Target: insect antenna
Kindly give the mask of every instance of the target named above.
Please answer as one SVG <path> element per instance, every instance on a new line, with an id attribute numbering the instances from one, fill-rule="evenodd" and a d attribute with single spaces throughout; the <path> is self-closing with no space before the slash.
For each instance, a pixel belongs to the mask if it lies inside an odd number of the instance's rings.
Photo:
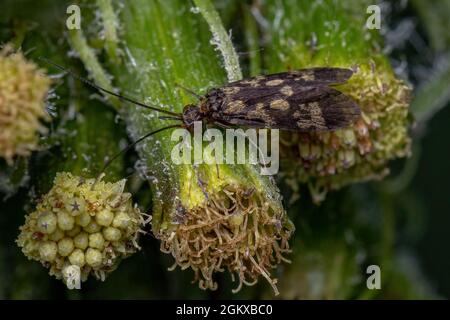
<path id="1" fill-rule="evenodd" d="M 180 127 L 180 125 L 169 125 L 171 126 L 166 126 L 146 134 L 130 144 L 116 154 L 105 163 L 101 171 L 102 174 L 109 166 L 109 165 L 121 155 L 125 153 L 142 141 L 151 136 L 167 129 L 178 127 Z"/>
<path id="2" fill-rule="evenodd" d="M 92 190 L 97 183 L 97 182 L 101 180 L 105 175 L 105 171 L 111 164 L 114 160 L 115 160 L 120 156 L 128 151 L 142 141 L 151 136 L 167 129 L 178 127 L 180 127 L 180 125 L 169 125 L 171 126 L 166 126 L 146 134 L 130 144 L 128 146 L 121 150 L 111 158 L 107 160 L 96 179 L 94 183 L 92 184 L 91 188 Z"/>
<path id="3" fill-rule="evenodd" d="M 162 120 L 174 120 L 181 121 L 183 120 L 181 116 L 176 116 L 178 117 L 172 116 L 159 116 L 158 118 Z"/>
<path id="4" fill-rule="evenodd" d="M 184 90 L 194 96 L 198 99 L 202 98 L 200 97 L 202 96 L 198 94 L 192 90 L 178 83 L 175 83 L 175 87 L 176 86 Z"/>
<path id="5" fill-rule="evenodd" d="M 69 69 L 62 66 L 46 58 L 42 57 L 38 57 L 38 59 L 63 71 L 68 73 L 75 78 L 88 85 L 102 92 L 104 92 L 120 99 L 131 103 L 144 108 L 156 111 L 174 116 L 179 116 L 180 114 L 152 106 L 145 104 L 123 95 L 118 94 L 110 90 L 104 88 L 78 75 Z"/>

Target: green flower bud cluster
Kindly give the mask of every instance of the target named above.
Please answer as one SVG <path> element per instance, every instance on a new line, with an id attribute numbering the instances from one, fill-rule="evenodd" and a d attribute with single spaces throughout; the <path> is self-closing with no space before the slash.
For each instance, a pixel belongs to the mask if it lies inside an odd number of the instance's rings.
<path id="1" fill-rule="evenodd" d="M 0 134 L 0 157 L 4 157 L 10 165 L 15 155 L 28 156 L 31 152 L 37 148 L 38 137 L 39 133 L 45 133 L 46 129 L 42 124 L 42 120 L 48 119 L 48 115 L 45 110 L 45 98 L 50 86 L 50 79 L 42 73 L 34 63 L 27 61 L 21 53 L 13 53 L 9 46 L 5 46 L 0 52 L 0 123 L 1 127 Z"/>
<path id="2" fill-rule="evenodd" d="M 283 140 L 284 155 L 288 155 L 286 175 L 293 181 L 297 179 L 310 185 L 314 200 L 318 202 L 323 199 L 324 191 L 336 189 L 348 184 L 373 179 L 381 179 L 388 173 L 387 162 L 392 159 L 409 155 L 411 142 L 408 133 L 409 120 L 408 115 L 409 97 L 410 89 L 400 80 L 396 79 L 392 72 L 381 67 L 377 67 L 373 64 L 359 64 L 355 73 L 347 84 L 337 87 L 343 92 L 354 99 L 360 107 L 362 113 L 361 118 L 350 127 L 332 132 L 325 132 L 294 134 L 286 134 Z"/>
<path id="3" fill-rule="evenodd" d="M 111 183 L 93 179 L 85 180 L 69 173 L 63 172 L 56 175 L 53 188 L 45 195 L 40 200 L 35 211 L 27 216 L 25 224 L 20 228 L 21 232 L 17 241 L 23 252 L 28 258 L 41 262 L 44 266 L 50 269 L 50 274 L 64 281 L 69 288 L 79 287 L 79 283 L 86 280 L 91 273 L 98 279 L 104 280 L 107 274 L 115 269 L 122 258 L 129 256 L 139 248 L 137 240 L 140 229 L 144 222 L 138 207 L 132 205 L 131 194 L 124 192 L 125 180 Z"/>

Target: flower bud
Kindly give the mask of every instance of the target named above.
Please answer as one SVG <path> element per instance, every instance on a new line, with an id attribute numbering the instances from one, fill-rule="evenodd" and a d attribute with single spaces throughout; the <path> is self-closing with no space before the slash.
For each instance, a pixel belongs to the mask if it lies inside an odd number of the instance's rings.
<path id="1" fill-rule="evenodd" d="M 92 248 L 103 249 L 105 241 L 101 233 L 97 232 L 99 233 L 94 233 L 89 235 L 89 246 Z"/>
<path id="2" fill-rule="evenodd" d="M 83 251 L 80 249 L 76 249 L 70 254 L 69 259 L 70 264 L 75 265 L 81 267 L 83 267 L 85 263 L 85 257 Z"/>
<path id="3" fill-rule="evenodd" d="M 89 238 L 87 233 L 83 232 L 82 232 L 77 235 L 76 235 L 74 239 L 74 243 L 75 247 L 83 250 L 87 248 L 89 244 Z"/>
<path id="4" fill-rule="evenodd" d="M 39 249 L 40 258 L 44 261 L 50 262 L 54 260 L 55 260 L 57 252 L 57 247 L 56 243 L 51 241 L 43 242 Z"/>
<path id="5" fill-rule="evenodd" d="M 65 257 L 72 253 L 72 252 L 74 248 L 74 243 L 72 239 L 70 238 L 62 238 L 58 243 L 58 252 L 61 256 Z"/>
<path id="6" fill-rule="evenodd" d="M 102 210 L 104 211 L 100 211 L 96 216 L 96 222 L 101 226 L 108 227 L 111 223 L 114 218 L 114 214 L 110 211 L 106 210 Z"/>
<path id="7" fill-rule="evenodd" d="M 65 231 L 70 230 L 74 227 L 74 224 L 75 220 L 74 219 L 69 213 L 65 212 L 58 212 L 57 216 L 58 220 L 58 226 L 61 230 Z"/>
<path id="8" fill-rule="evenodd" d="M 35 64 L 26 60 L 20 52 L 14 53 L 9 46 L 5 46 L 0 52 L 0 122 L 1 126 L 0 135 L 0 157 L 4 157 L 10 165 L 15 155 L 28 156 L 32 151 L 37 149 L 39 133 L 45 133 L 46 129 L 42 124 L 42 120 L 50 119 L 45 110 L 45 98 L 49 89 L 50 83 L 50 79 L 42 73 Z"/>
<path id="9" fill-rule="evenodd" d="M 82 227 L 84 227 L 88 226 L 91 221 L 91 216 L 86 212 L 82 212 L 75 218 L 75 222 Z"/>
<path id="10" fill-rule="evenodd" d="M 96 249 L 90 248 L 86 251 L 86 257 L 85 255 L 86 261 L 86 263 L 90 266 L 94 268 L 99 267 L 102 263 L 102 252 Z"/>
<path id="11" fill-rule="evenodd" d="M 119 229 L 111 227 L 108 227 L 103 230 L 103 235 L 106 240 L 111 241 L 118 241 L 121 237 L 121 232 Z"/>
<path id="12" fill-rule="evenodd" d="M 21 232 L 17 241 L 23 252 L 28 258 L 42 262 L 50 268 L 50 274 L 64 281 L 69 288 L 79 288 L 80 281 L 85 281 L 91 273 L 102 280 L 108 274 L 119 261 L 135 252 L 138 248 L 137 239 L 140 228 L 143 224 L 143 219 L 138 208 L 132 205 L 131 195 L 123 192 L 124 182 L 108 183 L 94 179 L 85 180 L 67 173 L 58 173 L 54 181 L 54 185 L 47 195 L 43 196 L 35 211 L 27 216 L 25 224 L 20 228 Z M 116 227 L 110 227 L 113 222 Z"/>
<path id="13" fill-rule="evenodd" d="M 53 213 L 49 212 L 43 212 L 39 217 L 37 221 L 37 229 L 41 232 L 45 234 L 51 234 L 55 232 L 57 225 L 57 219 L 55 215 Z"/>

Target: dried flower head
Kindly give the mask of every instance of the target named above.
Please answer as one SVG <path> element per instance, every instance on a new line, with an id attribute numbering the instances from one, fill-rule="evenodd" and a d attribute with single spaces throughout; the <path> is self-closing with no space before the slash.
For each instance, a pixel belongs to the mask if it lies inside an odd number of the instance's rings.
<path id="1" fill-rule="evenodd" d="M 79 288 L 80 281 L 85 281 L 90 274 L 102 280 L 117 267 L 121 259 L 130 255 L 138 249 L 137 238 L 144 221 L 138 208 L 132 204 L 131 194 L 124 192 L 125 180 L 111 183 L 93 179 L 86 180 L 68 173 L 57 173 L 53 187 L 39 202 L 35 211 L 27 216 L 25 224 L 20 228 L 21 232 L 17 241 L 23 252 L 28 258 L 41 262 L 44 266 L 50 269 L 50 274 L 64 281 L 69 288 Z"/>
<path id="2" fill-rule="evenodd" d="M 396 78 L 390 70 L 386 70 L 383 66 L 377 67 L 373 64 L 360 65 L 348 83 L 338 88 L 358 102 L 362 112 L 361 118 L 351 127 L 331 132 L 322 133 L 286 134 L 283 140 L 283 155 L 288 157 L 285 174 L 294 185 L 296 180 L 309 184 L 315 202 L 321 202 L 327 190 L 336 189 L 351 183 L 374 179 L 381 179 L 388 173 L 387 162 L 391 159 L 408 156 L 410 152 L 410 138 L 408 134 L 409 121 L 408 112 L 410 88 Z"/>
<path id="3" fill-rule="evenodd" d="M 6 159 L 11 165 L 13 157 L 17 155 L 24 156 L 28 156 L 37 146 L 38 135 L 45 132 L 45 128 L 41 121 L 47 119 L 48 115 L 45 110 L 45 105 L 44 101 L 50 85 L 50 79 L 42 73 L 35 64 L 26 60 L 21 52 L 14 53 L 9 46 L 5 46 L 0 52 L 0 156 Z"/>
<path id="4" fill-rule="evenodd" d="M 183 269 L 192 268 L 195 273 L 195 281 L 199 282 L 199 288 L 214 290 L 218 288 L 213 276 L 215 272 L 224 272 L 226 268 L 230 273 L 234 282 L 236 275 L 240 284 L 233 292 L 238 292 L 244 284 L 249 286 L 256 284 L 259 276 L 266 278 L 277 295 L 276 279 L 271 279 L 270 270 L 282 261 L 289 262 L 284 256 L 289 250 L 288 240 L 294 228 L 282 208 L 276 208 L 267 202 L 262 194 L 254 189 L 243 190 L 236 185 L 226 185 L 220 192 L 216 192 L 210 196 L 206 204 L 187 211 L 180 209 L 172 224 L 171 228 L 160 233 L 162 251 L 173 255 L 175 259 L 174 269 L 177 265 Z"/>

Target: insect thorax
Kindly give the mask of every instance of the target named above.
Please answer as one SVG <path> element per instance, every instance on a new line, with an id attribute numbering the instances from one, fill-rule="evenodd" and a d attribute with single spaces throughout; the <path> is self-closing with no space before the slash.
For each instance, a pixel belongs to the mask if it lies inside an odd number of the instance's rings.
<path id="1" fill-rule="evenodd" d="M 195 121 L 211 121 L 218 112 L 219 114 L 224 98 L 223 92 L 219 89 L 211 89 L 206 95 L 201 98 L 198 106 L 190 104 L 185 106 L 183 110 L 183 121 L 184 125 L 188 128 L 192 128 Z"/>
<path id="2" fill-rule="evenodd" d="M 223 101 L 224 101 L 225 96 L 222 90 L 220 89 L 212 89 L 201 99 L 200 104 L 200 109 L 203 114 L 207 116 L 211 116 L 213 113 L 222 111 L 221 110 Z"/>

